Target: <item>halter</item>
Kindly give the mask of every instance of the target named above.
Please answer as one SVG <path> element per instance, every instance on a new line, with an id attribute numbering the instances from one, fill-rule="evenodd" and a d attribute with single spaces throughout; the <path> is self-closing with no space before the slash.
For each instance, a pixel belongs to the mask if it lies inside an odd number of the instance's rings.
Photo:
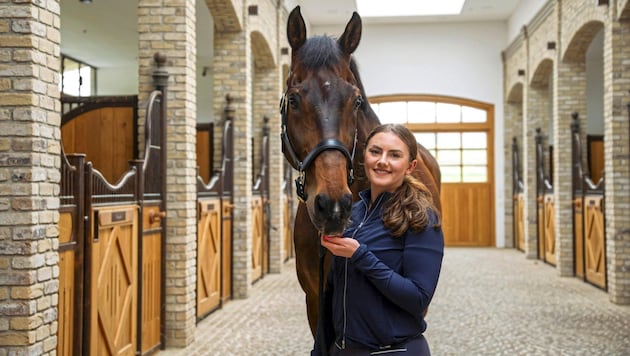
<path id="1" fill-rule="evenodd" d="M 286 92 L 282 97 L 280 103 L 280 110 L 282 123 L 281 130 L 282 147 L 283 153 L 287 153 L 292 165 L 297 168 L 299 175 L 295 180 L 297 197 L 304 203 L 308 196 L 305 191 L 305 171 L 316 157 L 324 151 L 332 149 L 340 151 L 346 157 L 348 174 L 347 176 L 348 186 L 354 182 L 353 167 L 353 161 L 356 149 L 358 130 L 355 126 L 352 151 L 351 154 L 341 141 L 337 139 L 324 139 L 313 148 L 306 156 L 303 161 L 300 161 L 292 146 L 287 133 L 287 105 Z"/>

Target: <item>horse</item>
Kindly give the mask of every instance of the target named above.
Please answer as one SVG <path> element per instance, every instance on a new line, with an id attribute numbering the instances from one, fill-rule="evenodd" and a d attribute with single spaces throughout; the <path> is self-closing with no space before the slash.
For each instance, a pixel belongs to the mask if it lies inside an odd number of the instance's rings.
<path id="1" fill-rule="evenodd" d="M 348 222 L 353 202 L 357 200 L 359 192 L 368 187 L 363 165 L 363 153 L 367 137 L 372 129 L 381 124 L 380 120 L 369 104 L 353 55 L 359 44 L 362 30 L 362 22 L 357 12 L 353 13 L 342 35 L 336 40 L 329 36 L 315 36 L 308 39 L 305 23 L 298 5 L 289 14 L 287 26 L 287 38 L 292 50 L 290 67 L 280 105 L 282 150 L 286 159 L 298 173 L 295 183 L 299 204 L 295 215 L 293 236 L 296 260 L 296 272 L 299 283 L 306 296 L 307 315 L 311 333 L 315 336 L 317 325 L 320 288 L 327 269 L 321 266 L 329 264 L 329 257 L 320 261 L 324 254 L 320 249 L 320 235 L 337 235 L 342 233 Z M 419 144 L 418 163 L 413 175 L 429 188 L 435 206 L 440 212 L 440 171 L 437 162 L 427 149 Z"/>

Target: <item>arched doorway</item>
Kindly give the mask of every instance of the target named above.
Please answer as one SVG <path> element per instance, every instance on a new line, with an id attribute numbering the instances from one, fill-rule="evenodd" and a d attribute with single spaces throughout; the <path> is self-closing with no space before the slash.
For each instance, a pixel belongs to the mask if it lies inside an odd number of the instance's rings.
<path id="1" fill-rule="evenodd" d="M 443 212 L 443 227 L 446 246 L 495 246 L 494 197 L 494 166 L 493 131 L 494 105 L 453 97 L 425 95 L 396 95 L 374 97 L 369 100 L 383 123 L 404 123 L 415 135 L 418 141 L 433 153 L 439 162 L 442 174 L 442 184 L 441 197 Z"/>

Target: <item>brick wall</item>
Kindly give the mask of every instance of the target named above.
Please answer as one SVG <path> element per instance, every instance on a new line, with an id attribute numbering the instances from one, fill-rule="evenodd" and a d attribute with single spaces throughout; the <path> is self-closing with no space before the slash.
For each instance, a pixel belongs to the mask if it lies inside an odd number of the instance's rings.
<path id="1" fill-rule="evenodd" d="M 509 103 L 506 107 L 506 141 L 519 130 L 519 124 L 512 119 L 517 117 L 515 105 L 520 105 L 512 97 L 513 90 L 520 84 L 513 74 L 515 68 L 527 68 L 530 80 L 522 91 L 525 98 L 522 103 L 523 152 L 524 172 L 528 172 L 526 187 L 527 242 L 529 247 L 536 233 L 535 218 L 535 188 L 535 180 L 531 175 L 534 156 L 533 126 L 540 126 L 545 132 L 546 122 L 538 120 L 544 116 L 548 104 L 552 107 L 551 119 L 553 131 L 551 142 L 554 147 L 554 179 L 555 221 L 557 270 L 560 276 L 573 276 L 573 249 L 571 193 L 571 164 L 570 125 L 572 112 L 577 112 L 582 120 L 581 127 L 585 127 L 587 98 L 583 94 L 586 88 L 586 53 L 595 35 L 603 29 L 605 38 L 603 51 L 605 159 L 606 193 L 605 202 L 607 279 L 608 294 L 611 301 L 621 304 L 630 304 L 630 274 L 625 267 L 630 263 L 630 194 L 630 170 L 629 165 L 630 149 L 627 104 L 630 100 L 628 85 L 630 81 L 630 24 L 627 20 L 618 21 L 630 12 L 628 0 L 610 1 L 610 5 L 601 5 L 591 0 L 559 0 L 548 2 L 538 14 L 525 28 L 527 44 L 522 44 L 522 38 L 516 39 L 508 48 L 504 57 L 505 74 L 504 78 L 506 97 Z M 529 48 L 527 58 L 518 55 L 521 46 Z M 553 77 L 551 87 L 545 88 L 549 76 Z M 548 60 L 553 62 L 552 71 L 548 71 Z M 554 41 L 554 50 L 548 45 Z M 512 183 L 506 179 L 506 185 Z"/>
<path id="2" fill-rule="evenodd" d="M 166 346 L 185 346 L 193 342 L 196 325 L 196 228 L 197 223 L 196 200 L 196 85 L 195 74 L 196 62 L 195 15 L 195 0 L 170 0 L 166 1 L 140 0 L 138 12 L 140 83 L 141 102 L 146 102 L 146 97 L 153 87 L 154 53 L 159 52 L 165 55 L 167 59 L 166 66 L 170 74 L 167 98 L 168 103 L 167 122 L 167 217 L 168 221 L 166 233 L 165 320 Z"/>
<path id="3" fill-rule="evenodd" d="M 60 96 L 58 88 L 60 61 L 60 10 L 58 1 L 9 1 L 0 3 L 0 271 L 0 355 L 17 354 L 50 355 L 55 353 L 57 327 L 58 283 L 58 222 L 60 167 Z"/>

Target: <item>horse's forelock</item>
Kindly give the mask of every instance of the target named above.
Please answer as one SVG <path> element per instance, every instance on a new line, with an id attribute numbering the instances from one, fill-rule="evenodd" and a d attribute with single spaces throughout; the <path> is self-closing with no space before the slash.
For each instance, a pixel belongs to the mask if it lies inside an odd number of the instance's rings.
<path id="1" fill-rule="evenodd" d="M 316 37 L 309 38 L 299 50 L 298 57 L 302 65 L 310 69 L 315 69 L 323 67 L 327 67 L 336 65 L 340 63 L 343 55 L 336 41 L 332 38 L 328 36 L 314 36 Z"/>

